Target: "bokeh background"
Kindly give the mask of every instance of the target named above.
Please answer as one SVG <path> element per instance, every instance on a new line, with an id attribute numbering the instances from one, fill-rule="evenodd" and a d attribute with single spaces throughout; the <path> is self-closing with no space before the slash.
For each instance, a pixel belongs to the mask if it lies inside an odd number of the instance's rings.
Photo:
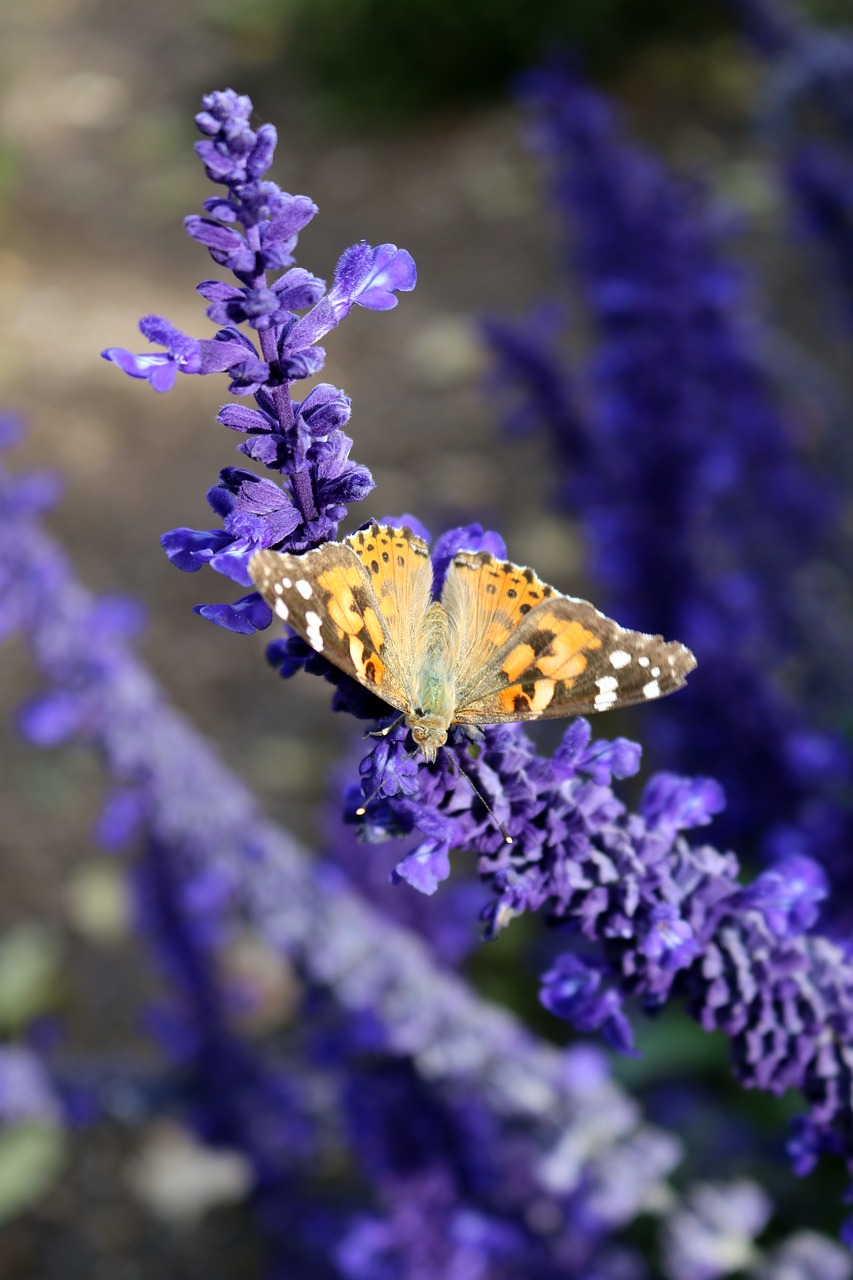
<path id="1" fill-rule="evenodd" d="M 263 642 L 216 630 L 191 613 L 193 603 L 222 598 L 220 581 L 179 574 L 160 552 L 159 534 L 176 525 L 209 523 L 204 491 L 233 459 L 232 439 L 213 419 L 226 391 L 209 379 L 183 379 L 163 398 L 98 359 L 104 346 L 144 347 L 135 328 L 140 315 L 156 311 L 192 334 L 208 329 L 194 285 L 210 273 L 207 260 L 180 225 L 209 192 L 192 147 L 198 98 L 212 88 L 232 87 L 253 97 L 258 119 L 276 123 L 280 138 L 273 176 L 286 189 L 311 195 L 321 212 L 300 239 L 298 263 L 329 278 L 341 249 L 359 238 L 405 246 L 419 265 L 419 287 L 390 315 L 356 314 L 329 338 L 326 377 L 352 394 L 354 458 L 370 467 L 377 483 L 364 516 L 413 510 L 434 529 L 473 518 L 503 530 L 511 556 L 569 592 L 593 591 L 575 529 L 549 507 L 550 459 L 543 440 L 506 438 L 484 387 L 489 360 L 477 328 L 481 315 L 519 315 L 554 287 L 559 238 L 510 88 L 512 78 L 556 44 L 578 50 L 588 75 L 621 103 L 633 132 L 746 215 L 733 247 L 755 270 L 772 323 L 844 378 L 850 338 L 829 319 L 809 248 L 795 244 L 772 157 L 754 124 L 765 69 L 743 41 L 724 0 L 679 4 L 673 0 L 450 4 L 445 0 L 273 0 L 110 3 L 106 0 L 5 0 L 0 18 L 0 401 L 29 423 L 20 463 L 58 468 L 67 493 L 50 524 L 92 590 L 130 592 L 150 615 L 142 653 L 171 695 L 280 820 L 313 848 L 322 845 L 330 769 L 353 745 L 351 728 L 328 712 L 328 688 L 306 677 L 281 686 L 263 662 Z M 139 1009 L 157 984 L 148 959 L 127 925 L 121 867 L 97 852 L 91 832 L 102 794 L 97 765 L 83 753 L 37 754 L 15 735 L 13 712 L 34 680 L 22 648 L 6 647 L 0 677 L 0 1015 L 12 1029 L 34 1012 L 59 1012 L 74 1054 L 145 1064 L 158 1058 L 139 1026 Z M 168 1191 L 186 1154 L 168 1125 L 142 1134 L 117 1122 L 12 1168 L 0 1152 L 0 1279 L 84 1276 L 98 1280 L 256 1275 L 255 1245 L 233 1189 L 234 1204 L 207 1214 Z M 512 977 L 513 949 L 502 942 L 475 966 L 478 982 L 523 1008 L 536 999 L 531 973 Z M 683 1031 L 699 1071 L 713 1078 L 724 1055 Z M 845 0 L 815 0 L 807 12 L 826 24 L 845 18 Z M 539 1013 L 535 1025 L 558 1039 L 566 1033 Z"/>

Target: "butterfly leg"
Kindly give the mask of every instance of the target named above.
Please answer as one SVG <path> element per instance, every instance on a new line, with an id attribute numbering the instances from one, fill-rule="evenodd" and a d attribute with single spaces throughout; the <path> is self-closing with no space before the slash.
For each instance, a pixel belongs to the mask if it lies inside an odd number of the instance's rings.
<path id="1" fill-rule="evenodd" d="M 363 735 L 364 738 L 371 737 L 377 737 L 381 738 L 385 737 L 394 729 L 404 722 L 406 718 L 405 714 L 402 714 L 390 724 L 381 729 L 376 729 L 368 731 Z"/>

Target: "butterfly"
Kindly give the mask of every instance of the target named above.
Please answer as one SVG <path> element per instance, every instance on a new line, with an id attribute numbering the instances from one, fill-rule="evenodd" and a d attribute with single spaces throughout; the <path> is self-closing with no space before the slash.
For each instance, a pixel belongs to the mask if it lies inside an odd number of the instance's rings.
<path id="1" fill-rule="evenodd" d="M 653 700 L 681 688 L 697 661 L 684 645 L 623 628 L 586 601 L 562 594 L 542 582 L 531 569 L 500 560 L 487 551 L 459 550 L 447 570 L 439 601 L 433 598 L 433 568 L 426 542 L 409 529 L 372 523 L 339 542 L 328 542 L 299 556 L 264 549 L 252 556 L 248 572 L 274 613 L 328 660 L 401 713 L 426 762 L 433 762 L 452 725 L 473 726 L 586 714 Z"/>

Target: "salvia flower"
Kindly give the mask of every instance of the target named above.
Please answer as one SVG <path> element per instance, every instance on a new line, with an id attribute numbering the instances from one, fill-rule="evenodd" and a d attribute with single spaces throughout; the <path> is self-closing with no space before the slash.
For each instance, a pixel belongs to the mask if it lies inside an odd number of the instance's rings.
<path id="1" fill-rule="evenodd" d="M 409 252 L 394 245 L 353 244 L 339 259 L 331 287 L 293 261 L 298 235 L 318 211 L 309 197 L 289 195 L 265 177 L 275 155 L 276 131 L 270 124 L 251 129 L 252 103 L 228 89 L 205 96 L 196 123 L 205 140 L 195 145 L 209 179 L 226 190 L 205 201 L 205 215 L 187 217 L 184 227 L 238 283 L 208 280 L 198 285 L 211 322 L 222 327 L 211 339 L 198 339 L 182 333 L 161 316 L 146 316 L 140 323 L 141 333 L 166 351 L 138 355 L 115 347 L 102 354 L 131 376 L 146 380 L 158 391 L 168 391 L 179 374 L 227 373 L 232 394 L 254 396 L 256 409 L 230 403 L 221 409 L 218 421 L 245 436 L 238 449 L 279 477 L 269 481 L 246 469 L 226 468 L 207 497 L 222 525 L 209 530 L 175 529 L 163 535 L 163 545 L 171 561 L 190 573 L 206 565 L 245 588 L 251 586 L 246 567 L 253 552 L 270 547 L 299 553 L 333 537 L 349 506 L 361 500 L 374 486 L 368 469 L 349 460 L 352 441 L 342 430 L 351 415 L 348 396 L 328 384 L 317 385 L 301 401 L 293 397 L 293 385 L 320 372 L 326 355 L 318 343 L 357 306 L 381 312 L 397 305 L 397 293 L 415 288 L 417 270 Z M 231 604 L 200 605 L 196 611 L 218 625 L 245 634 L 269 625 L 272 613 L 253 590 Z"/>

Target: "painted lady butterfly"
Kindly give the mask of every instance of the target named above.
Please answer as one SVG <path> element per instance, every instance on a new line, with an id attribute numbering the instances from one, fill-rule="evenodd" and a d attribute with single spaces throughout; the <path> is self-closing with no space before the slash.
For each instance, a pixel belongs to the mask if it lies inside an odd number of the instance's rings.
<path id="1" fill-rule="evenodd" d="M 531 569 L 500 561 L 487 551 L 459 551 L 450 563 L 439 602 L 432 599 L 433 573 L 427 544 L 410 530 L 373 523 L 340 542 L 330 542 L 299 556 L 264 550 L 253 556 L 249 568 L 256 586 L 276 614 L 328 660 L 402 713 L 426 761 L 433 762 L 452 724 L 477 725 L 587 714 L 655 699 L 679 689 L 697 662 L 684 645 L 623 628 L 585 601 L 564 595 L 542 583 Z"/>

